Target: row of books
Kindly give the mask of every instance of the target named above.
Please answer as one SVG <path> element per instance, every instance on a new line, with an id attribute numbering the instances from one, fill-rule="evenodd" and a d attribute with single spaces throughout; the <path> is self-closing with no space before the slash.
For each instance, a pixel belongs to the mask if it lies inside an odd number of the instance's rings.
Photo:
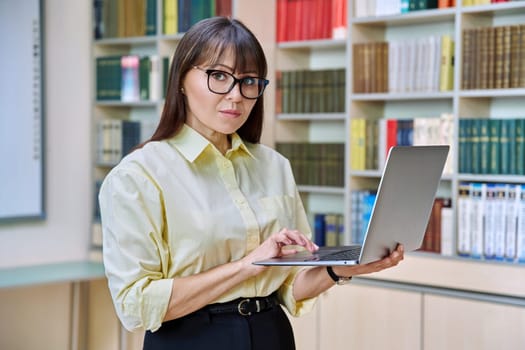
<path id="1" fill-rule="evenodd" d="M 450 35 L 445 35 L 385 42 L 358 43 L 353 45 L 354 75 L 353 87 L 355 93 L 380 93 L 389 92 L 393 93 L 449 91 L 453 89 L 454 43 Z"/>
<path id="2" fill-rule="evenodd" d="M 436 197 L 434 201 L 433 205 L 427 226 L 420 251 L 437 253 L 442 255 L 451 256 L 455 253 L 453 235 L 453 211 L 450 198 Z"/>
<path id="3" fill-rule="evenodd" d="M 355 244 L 362 244 L 364 241 L 364 236 L 366 232 L 376 197 L 377 192 L 374 190 L 363 189 L 361 190 L 352 190 L 350 200 L 351 198 L 350 231 L 351 242 Z"/>
<path id="4" fill-rule="evenodd" d="M 462 2 L 463 6 L 470 6 L 485 5 L 499 3 L 503 3 L 513 1 L 524 1 L 522 0 L 463 0 Z"/>
<path id="5" fill-rule="evenodd" d="M 96 58 L 96 97 L 97 101 L 120 101 L 127 102 L 150 101 L 157 101 L 163 97 L 168 75 L 169 63 L 169 57 L 160 58 L 156 55 L 143 56 L 137 55 L 116 55 L 114 56 L 104 56 Z"/>
<path id="6" fill-rule="evenodd" d="M 313 238 L 314 242 L 319 246 L 331 246 L 344 245 L 344 217 L 342 214 L 332 213 L 314 213 L 314 220 L 313 229 L 314 227 Z"/>
<path id="7" fill-rule="evenodd" d="M 114 0 L 94 0 L 94 39 L 130 37 L 157 35 L 157 6 L 158 0 L 136 0 L 132 1 Z M 161 10 L 163 34 L 170 34 L 182 33 L 188 30 L 191 25 L 202 19 L 215 16 L 232 16 L 232 0 L 163 0 Z"/>
<path id="8" fill-rule="evenodd" d="M 519 118 L 499 119 L 479 118 L 473 119 L 459 119 L 459 126 L 458 134 L 459 152 L 458 158 L 459 173 L 487 174 L 525 175 L 525 118 Z"/>
<path id="9" fill-rule="evenodd" d="M 97 122 L 96 129 L 96 164 L 104 166 L 114 166 L 138 144 L 151 136 L 157 123 L 153 121 L 137 121 L 117 119 L 104 119 Z"/>
<path id="10" fill-rule="evenodd" d="M 525 185 L 521 184 L 489 183 L 463 182 L 458 185 L 458 213 L 457 250 L 459 255 L 477 258 L 525 262 Z"/>
<path id="11" fill-rule="evenodd" d="M 391 15 L 395 15 L 412 11 L 425 10 L 431 9 L 452 7 L 455 6 L 455 0 L 354 0 L 354 13 L 356 18 L 365 17 L 370 17 Z"/>
<path id="12" fill-rule="evenodd" d="M 222 16 L 231 17 L 232 13 L 232 0 L 163 0 L 164 9 L 163 14 L 163 34 L 169 34 L 184 33 L 194 24 L 202 19 L 217 16 Z"/>
<path id="13" fill-rule="evenodd" d="M 347 0 L 277 0 L 277 10 L 276 33 L 277 42 L 325 39 L 342 39 L 346 38 L 347 33 Z"/>
<path id="14" fill-rule="evenodd" d="M 351 118 L 350 123 L 350 169 L 355 170 L 376 170 L 381 169 L 385 162 L 389 149 L 394 146 L 429 145 L 443 144 L 450 145 L 453 149 L 454 122 L 452 113 L 443 113 L 438 117 L 426 117 L 398 119 L 386 118 L 375 120 L 363 118 Z M 453 172 L 453 150 L 450 150 L 445 166 L 444 173 L 449 174 Z"/>
<path id="15" fill-rule="evenodd" d="M 463 30 L 463 34 L 462 85 L 462 89 L 490 89 L 513 88 L 525 87 L 525 25 L 504 25 L 506 26 L 486 27 L 482 27 Z"/>
<path id="16" fill-rule="evenodd" d="M 277 81 L 276 98 L 276 113 L 320 113 L 341 112 L 345 112 L 345 86 L 346 82 L 345 73 L 345 68 L 339 69 L 278 71 L 276 74 Z"/>
<path id="17" fill-rule="evenodd" d="M 125 37 L 155 35 L 157 31 L 157 0 L 137 0 L 131 1 L 109 0 L 93 0 L 94 12 L 94 39 Z"/>
<path id="18" fill-rule="evenodd" d="M 344 143 L 294 143 L 280 142 L 276 144 L 276 150 L 289 160 L 295 177 L 296 183 L 300 185 L 323 186 L 344 187 L 344 181 L 345 147 Z"/>

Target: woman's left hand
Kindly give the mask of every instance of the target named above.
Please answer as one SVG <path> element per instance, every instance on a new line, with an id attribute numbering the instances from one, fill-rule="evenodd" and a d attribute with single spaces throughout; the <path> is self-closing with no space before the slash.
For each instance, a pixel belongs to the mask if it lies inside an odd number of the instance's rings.
<path id="1" fill-rule="evenodd" d="M 384 258 L 370 263 L 361 265 L 343 266 L 334 266 L 332 267 L 335 274 L 339 276 L 343 276 L 348 277 L 376 272 L 398 265 L 404 258 L 404 248 L 400 243 L 393 252 Z"/>

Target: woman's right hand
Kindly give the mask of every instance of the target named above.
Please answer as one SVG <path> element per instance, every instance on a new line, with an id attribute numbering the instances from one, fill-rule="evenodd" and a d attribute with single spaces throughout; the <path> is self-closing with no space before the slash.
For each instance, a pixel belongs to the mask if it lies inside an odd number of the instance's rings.
<path id="1" fill-rule="evenodd" d="M 300 246 L 311 252 L 314 252 L 320 248 L 304 234 L 297 230 L 292 230 L 284 228 L 278 232 L 273 234 L 269 237 L 259 246 L 242 259 L 245 263 L 250 265 L 255 268 L 254 272 L 256 274 L 267 268 L 264 266 L 253 265 L 253 262 L 282 256 L 295 253 L 298 250 L 291 246 Z"/>

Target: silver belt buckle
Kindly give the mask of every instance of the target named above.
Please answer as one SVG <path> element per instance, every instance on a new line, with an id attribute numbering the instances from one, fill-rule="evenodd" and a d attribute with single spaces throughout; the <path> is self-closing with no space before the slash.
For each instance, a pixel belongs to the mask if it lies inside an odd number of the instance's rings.
<path id="1" fill-rule="evenodd" d="M 247 312 L 247 313 L 242 310 L 242 308 L 244 304 L 249 302 L 251 300 L 249 299 L 245 299 L 241 301 L 240 301 L 238 305 L 238 311 L 240 315 L 245 316 L 250 316 L 251 314 L 251 312 Z M 256 303 L 257 305 L 257 309 L 259 312 L 259 304 L 257 299 Z"/>

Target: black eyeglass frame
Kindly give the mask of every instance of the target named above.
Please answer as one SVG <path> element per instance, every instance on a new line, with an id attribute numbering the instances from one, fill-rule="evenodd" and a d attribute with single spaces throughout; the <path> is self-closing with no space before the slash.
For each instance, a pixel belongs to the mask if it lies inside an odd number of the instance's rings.
<path id="1" fill-rule="evenodd" d="M 252 76 L 241 78 L 237 78 L 232 74 L 228 72 L 222 70 L 212 69 L 204 69 L 197 66 L 193 66 L 194 69 L 197 69 L 207 74 L 207 86 L 210 92 L 217 94 L 224 95 L 230 93 L 238 82 L 240 88 L 239 89 L 240 93 L 244 98 L 249 99 L 258 99 L 264 92 L 266 87 L 269 83 L 269 80 L 259 77 L 252 77 Z M 216 72 L 220 73 L 225 74 L 229 76 L 233 79 L 233 82 L 229 88 L 224 92 L 218 92 L 213 90 L 210 86 L 210 76 L 214 73 L 218 73 Z M 249 79 L 257 79 L 260 84 L 257 85 L 262 86 L 257 97 L 249 97 L 244 95 L 242 87 L 244 82 Z"/>

